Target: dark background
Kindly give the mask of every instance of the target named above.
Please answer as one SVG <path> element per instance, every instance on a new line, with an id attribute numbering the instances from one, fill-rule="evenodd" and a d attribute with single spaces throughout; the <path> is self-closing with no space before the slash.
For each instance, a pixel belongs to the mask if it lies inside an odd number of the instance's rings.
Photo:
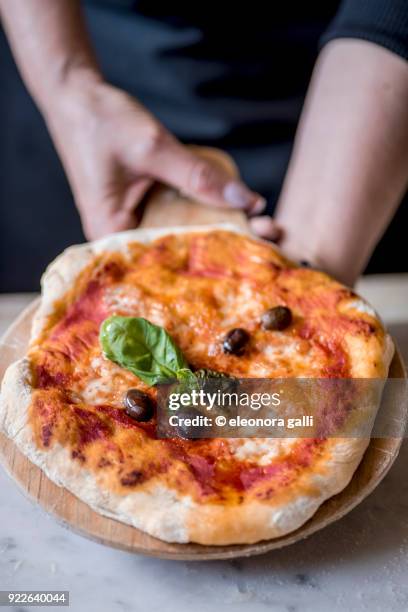
<path id="1" fill-rule="evenodd" d="M 280 12 L 271 32 L 270 19 L 267 28 L 257 12 L 257 23 L 248 24 L 247 12 L 235 13 L 233 28 L 219 28 L 219 14 L 206 7 L 201 14 L 193 11 L 189 15 L 184 6 L 170 15 L 162 8 L 160 15 L 150 15 L 149 3 L 115 2 L 88 2 L 87 16 L 92 37 L 106 78 L 134 94 L 181 139 L 199 144 L 223 147 L 234 157 L 244 178 L 251 187 L 268 198 L 268 212 L 273 212 L 289 158 L 298 119 L 312 68 L 318 52 L 319 39 L 325 31 L 338 3 L 330 0 L 321 9 L 298 9 L 297 22 L 292 19 L 288 30 L 288 14 Z M 0 292 L 10 292 L 38 290 L 40 277 L 47 264 L 63 249 L 71 244 L 84 241 L 79 218 L 62 168 L 40 115 L 26 91 L 17 71 L 4 34 L 0 34 Z M 407 229 L 408 207 L 405 200 L 376 250 L 366 272 L 406 272 L 405 234 Z M 138 4 L 138 18 L 129 9 L 132 4 Z M 179 84 L 185 81 L 190 86 L 187 93 Z M 248 27 L 256 34 L 248 41 Z"/>

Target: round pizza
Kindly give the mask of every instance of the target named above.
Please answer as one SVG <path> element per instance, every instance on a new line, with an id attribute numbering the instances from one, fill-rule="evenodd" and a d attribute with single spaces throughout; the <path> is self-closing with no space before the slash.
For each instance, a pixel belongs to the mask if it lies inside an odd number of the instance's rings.
<path id="1" fill-rule="evenodd" d="M 189 439 L 183 433 L 162 439 L 157 434 L 157 382 L 159 375 L 170 371 L 174 360 L 182 372 L 206 371 L 239 379 L 306 378 L 386 378 L 394 347 L 375 312 L 356 294 L 322 272 L 290 262 L 274 246 L 227 225 L 124 232 L 92 243 L 69 248 L 48 268 L 43 278 L 41 303 L 34 319 L 30 345 L 26 357 L 10 366 L 3 381 L 0 412 L 0 426 L 24 454 L 58 485 L 66 488 L 99 513 L 131 525 L 165 541 L 217 545 L 248 543 L 278 537 L 298 528 L 312 516 L 323 502 L 347 486 L 367 447 L 368 437 L 216 438 Z M 165 365 L 145 350 L 133 357 L 134 339 L 131 335 L 121 347 L 124 362 L 103 342 L 112 330 L 112 321 L 130 323 L 121 329 L 121 334 L 144 334 L 142 342 L 156 344 L 167 361 Z"/>

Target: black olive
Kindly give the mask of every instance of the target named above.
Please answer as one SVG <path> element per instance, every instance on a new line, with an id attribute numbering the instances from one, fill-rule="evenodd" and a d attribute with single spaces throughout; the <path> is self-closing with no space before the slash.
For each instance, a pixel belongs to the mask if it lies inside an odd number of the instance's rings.
<path id="1" fill-rule="evenodd" d="M 132 388 L 127 391 L 124 402 L 126 415 L 137 421 L 144 422 L 150 420 L 153 415 L 153 408 L 151 400 L 147 394 L 142 392 L 137 389 Z"/>
<path id="2" fill-rule="evenodd" d="M 242 355 L 248 342 L 250 337 L 247 331 L 241 328 L 235 328 L 230 330 L 225 337 L 223 344 L 223 348 L 224 352 L 237 355 Z"/>
<path id="3" fill-rule="evenodd" d="M 302 260 L 298 263 L 300 263 L 300 266 L 310 268 L 312 267 L 312 265 L 309 261 L 305 260 Z"/>
<path id="4" fill-rule="evenodd" d="M 277 306 L 266 311 L 262 316 L 261 320 L 263 328 L 267 330 L 283 330 L 287 328 L 291 324 L 292 320 L 292 314 L 290 309 L 285 306 Z"/>

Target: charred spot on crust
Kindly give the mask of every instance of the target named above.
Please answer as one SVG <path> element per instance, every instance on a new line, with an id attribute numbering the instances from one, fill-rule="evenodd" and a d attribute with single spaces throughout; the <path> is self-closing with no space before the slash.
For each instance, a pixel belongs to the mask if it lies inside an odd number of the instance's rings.
<path id="1" fill-rule="evenodd" d="M 125 267 L 116 261 L 112 260 L 103 263 L 97 270 L 95 275 L 95 279 L 100 280 L 106 277 L 110 278 L 111 280 L 116 281 L 120 280 L 123 276 L 125 272 Z"/>
<path id="2" fill-rule="evenodd" d="M 42 444 L 43 442 L 44 447 L 48 447 L 50 444 L 51 439 L 52 435 L 52 426 L 51 424 L 47 424 L 42 427 L 41 434 Z"/>
<path id="3" fill-rule="evenodd" d="M 83 463 L 84 463 L 86 459 L 82 452 L 78 450 L 73 450 L 71 454 L 71 456 L 73 459 L 77 459 Z"/>
<path id="4" fill-rule="evenodd" d="M 121 478 L 120 481 L 123 486 L 130 487 L 143 482 L 145 478 L 144 477 L 143 473 L 137 470 L 134 470 L 129 473 Z"/>
<path id="5" fill-rule="evenodd" d="M 69 379 L 67 375 L 62 372 L 51 372 L 43 365 L 39 365 L 36 369 L 36 387 L 41 389 L 54 388 L 52 387 L 60 388 L 67 384 Z"/>

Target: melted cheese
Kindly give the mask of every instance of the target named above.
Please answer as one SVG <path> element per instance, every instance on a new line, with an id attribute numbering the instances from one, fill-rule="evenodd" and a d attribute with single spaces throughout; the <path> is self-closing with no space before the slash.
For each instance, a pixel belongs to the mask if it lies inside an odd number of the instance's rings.
<path id="1" fill-rule="evenodd" d="M 281 458 L 291 451 L 293 447 L 298 441 L 289 438 L 287 439 L 270 438 L 266 439 L 258 438 L 256 439 L 233 439 L 228 441 L 231 449 L 235 457 L 241 461 L 249 460 L 261 466 L 265 466 L 271 463 L 278 458 Z"/>
<path id="2" fill-rule="evenodd" d="M 211 497 L 238 502 L 243 491 L 273 495 L 274 487 L 283 487 L 311 462 L 321 442 L 302 440 L 297 442 L 287 439 L 181 441 L 155 440 L 155 423 L 135 425 L 122 410 L 125 393 L 131 386 L 147 392 L 154 398 L 155 390 L 148 387 L 134 375 L 104 358 L 99 345 L 99 328 L 104 319 L 113 314 L 140 316 L 165 327 L 179 346 L 192 368 L 208 368 L 243 378 L 303 376 L 348 376 L 350 372 L 345 335 L 363 342 L 366 334 L 375 333 L 375 319 L 367 324 L 359 303 L 346 317 L 338 305 L 351 298 L 347 290 L 321 273 L 297 268 L 282 258 L 271 246 L 234 233 L 215 231 L 161 237 L 150 245 L 130 244 L 126 254 L 109 252 L 99 255 L 89 265 L 67 298 L 68 306 L 59 304 L 41 341 L 30 353 L 31 365 L 36 374 L 37 391 L 31 417 L 40 444 L 47 448 L 55 440 L 72 450 L 72 456 L 87 463 L 87 469 L 102 470 L 111 488 L 119 491 L 160 476 L 173 489 L 186 491 L 198 499 Z M 292 310 L 293 322 L 286 330 L 269 332 L 261 327 L 262 312 L 277 305 L 285 305 Z M 248 330 L 250 342 L 241 356 L 224 353 L 223 346 L 225 334 L 235 326 Z M 270 472 L 266 482 L 264 466 Z M 284 462 L 289 452 L 292 460 Z"/>
<path id="3" fill-rule="evenodd" d="M 359 312 L 360 313 L 366 314 L 372 317 L 376 318 L 377 316 L 375 310 L 367 303 L 363 300 L 361 299 L 357 299 L 348 302 L 346 308 L 348 310 L 355 310 Z"/>

